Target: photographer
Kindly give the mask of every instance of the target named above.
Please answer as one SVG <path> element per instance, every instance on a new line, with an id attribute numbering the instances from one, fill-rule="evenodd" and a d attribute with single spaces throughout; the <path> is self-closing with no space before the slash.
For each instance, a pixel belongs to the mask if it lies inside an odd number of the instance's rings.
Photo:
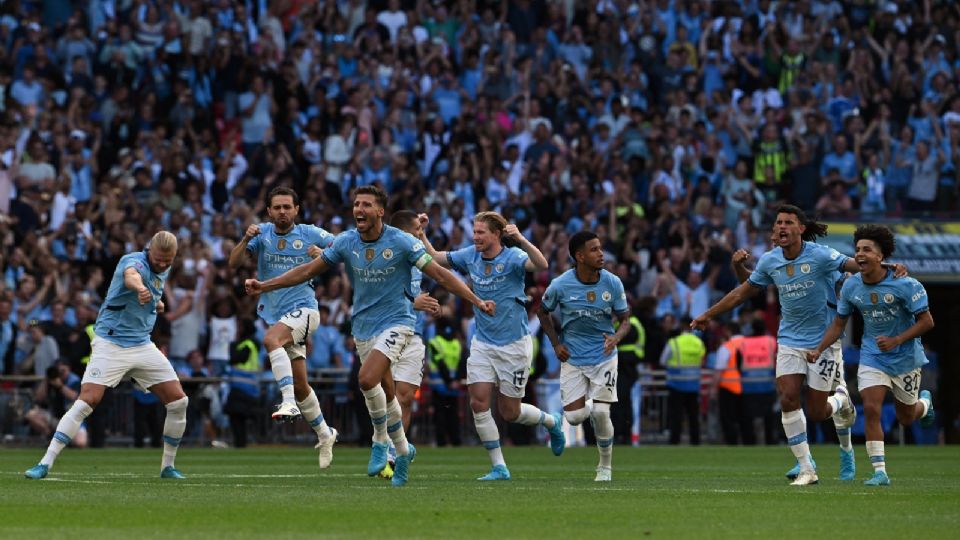
<path id="1" fill-rule="evenodd" d="M 34 431 L 45 439 L 50 437 L 62 416 L 72 405 L 79 395 L 81 384 L 81 378 L 71 371 L 68 362 L 59 359 L 54 365 L 46 369 L 46 377 L 36 388 L 34 396 L 34 406 L 25 414 L 25 419 Z M 87 432 L 85 426 L 81 425 L 80 429 L 72 440 L 71 445 L 78 448 L 83 448 L 87 446 Z"/>

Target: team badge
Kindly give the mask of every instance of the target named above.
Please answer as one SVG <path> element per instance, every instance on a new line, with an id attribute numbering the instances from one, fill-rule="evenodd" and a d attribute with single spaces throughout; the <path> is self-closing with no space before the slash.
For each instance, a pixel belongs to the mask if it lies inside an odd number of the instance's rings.
<path id="1" fill-rule="evenodd" d="M 877 293 L 870 293 L 870 297 L 871 303 L 876 304 L 880 303 L 879 302 L 879 298 Z"/>
<path id="2" fill-rule="evenodd" d="M 153 284 L 156 289 L 162 289 L 162 283 L 160 279 L 158 278 L 154 278 L 153 280 Z"/>
<path id="3" fill-rule="evenodd" d="M 485 264 L 484 269 L 484 274 L 486 275 L 490 275 L 492 272 L 493 267 L 489 264 Z"/>
<path id="4" fill-rule="evenodd" d="M 375 256 L 375 250 L 372 248 L 366 248 L 365 253 L 365 258 L 368 262 L 373 260 Z"/>
<path id="5" fill-rule="evenodd" d="M 811 269 L 810 265 L 805 263 L 800 266 L 800 271 L 805 274 L 806 274 L 810 273 Z"/>
<path id="6" fill-rule="evenodd" d="M 504 269 L 504 265 L 501 263 L 500 263 L 495 266 L 496 273 L 502 273 Z"/>
<path id="7" fill-rule="evenodd" d="M 279 239 L 277 245 L 278 249 L 281 250 L 285 249 L 286 245 L 286 240 L 284 239 Z"/>
<path id="8" fill-rule="evenodd" d="M 387 260 L 388 260 L 392 259 L 393 255 L 393 251 L 389 248 L 386 248 L 382 253 L 383 258 Z"/>
<path id="9" fill-rule="evenodd" d="M 606 302 L 609 302 L 612 298 L 612 294 L 608 291 L 604 291 L 601 296 L 602 300 Z"/>
<path id="10" fill-rule="evenodd" d="M 90 372 L 91 377 L 94 378 L 98 378 L 101 376 L 101 372 L 99 368 L 93 368 Z"/>
<path id="11" fill-rule="evenodd" d="M 885 293 L 887 294 L 884 294 L 883 299 L 885 303 L 890 304 L 894 303 L 895 299 L 893 294 L 889 293 Z"/>
<path id="12" fill-rule="evenodd" d="M 594 291 L 591 291 L 587 292 L 586 297 L 587 301 L 593 303 L 596 299 L 596 294 Z"/>
<path id="13" fill-rule="evenodd" d="M 297 239 L 292 242 L 292 247 L 297 250 L 301 249 L 303 247 L 303 243 L 301 240 Z"/>
<path id="14" fill-rule="evenodd" d="M 786 267 L 786 272 L 788 276 L 789 277 L 793 277 L 795 272 L 793 264 L 788 264 Z"/>

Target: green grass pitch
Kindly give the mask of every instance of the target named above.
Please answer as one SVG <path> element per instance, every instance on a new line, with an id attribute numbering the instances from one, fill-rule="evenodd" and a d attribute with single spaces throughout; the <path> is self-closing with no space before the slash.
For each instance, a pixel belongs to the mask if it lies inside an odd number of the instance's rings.
<path id="1" fill-rule="evenodd" d="M 793 461 L 787 448 L 669 447 L 615 448 L 613 482 L 604 486 L 592 482 L 598 452 L 593 448 L 568 449 L 559 459 L 542 447 L 504 448 L 513 481 L 482 484 L 473 479 L 490 468 L 483 448 L 437 449 L 420 447 L 407 488 L 391 488 L 389 481 L 365 476 L 367 449 L 337 447 L 332 468 L 320 473 L 313 448 L 263 448 L 243 450 L 182 449 L 177 465 L 189 478 L 184 481 L 158 479 L 160 450 L 65 450 L 49 478 L 42 481 L 27 481 L 21 473 L 40 458 L 41 449 L 0 449 L 0 539 L 117 538 L 140 540 L 151 538 L 468 538 L 497 540 L 501 538 L 706 538 L 729 537 L 778 538 L 886 538 L 909 539 L 960 538 L 960 447 L 888 447 L 887 460 L 893 486 L 869 489 L 861 484 L 871 470 L 862 446 L 857 447 L 858 481 L 849 484 L 838 481 L 837 447 L 814 447 L 822 483 L 804 488 L 791 487 L 782 475 Z"/>

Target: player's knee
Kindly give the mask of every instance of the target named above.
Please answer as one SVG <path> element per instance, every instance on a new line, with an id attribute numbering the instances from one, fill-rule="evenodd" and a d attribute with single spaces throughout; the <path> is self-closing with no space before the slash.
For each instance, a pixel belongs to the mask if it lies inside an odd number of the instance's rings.
<path id="1" fill-rule="evenodd" d="M 579 409 L 571 411 L 564 411 L 564 416 L 568 423 L 572 425 L 580 425 L 590 417 L 591 411 L 588 407 L 584 407 Z"/>
<path id="2" fill-rule="evenodd" d="M 371 390 L 380 384 L 381 380 L 373 374 L 369 373 L 363 373 L 358 376 L 358 384 L 362 391 L 367 391 Z"/>
<path id="3" fill-rule="evenodd" d="M 170 402 L 165 405 L 168 414 L 185 414 L 188 406 L 189 400 L 187 396 L 182 397 Z"/>
<path id="4" fill-rule="evenodd" d="M 604 421 L 610 418 L 611 415 L 610 410 L 610 403 L 601 403 L 597 402 L 599 403 L 594 403 L 592 410 L 590 414 L 595 421 Z"/>
<path id="5" fill-rule="evenodd" d="M 268 351 L 272 352 L 274 350 L 281 348 L 283 345 L 283 340 L 279 335 L 274 333 L 268 332 L 264 337 L 264 345 Z"/>
<path id="6" fill-rule="evenodd" d="M 407 410 L 411 407 L 415 396 L 415 392 L 404 389 L 402 391 L 399 387 L 396 391 L 396 397 L 402 409 Z"/>
<path id="7" fill-rule="evenodd" d="M 500 399 L 498 402 L 498 412 L 505 421 L 510 422 L 514 422 L 520 417 L 520 407 L 519 403 L 509 403 L 508 400 Z"/>
<path id="8" fill-rule="evenodd" d="M 489 400 L 471 397 L 470 402 L 471 409 L 475 413 L 480 413 L 486 411 L 490 409 L 490 404 Z"/>
<path id="9" fill-rule="evenodd" d="M 866 420 L 879 420 L 881 416 L 881 411 L 882 407 L 881 404 L 869 403 L 864 402 L 863 409 L 864 415 Z"/>

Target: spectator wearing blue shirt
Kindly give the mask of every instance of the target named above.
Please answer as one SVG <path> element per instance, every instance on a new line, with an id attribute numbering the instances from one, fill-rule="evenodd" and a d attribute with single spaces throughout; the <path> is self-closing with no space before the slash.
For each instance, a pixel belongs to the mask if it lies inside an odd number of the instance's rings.
<path id="1" fill-rule="evenodd" d="M 848 144 L 845 135 L 841 134 L 837 134 L 834 138 L 832 152 L 825 155 L 821 163 L 820 171 L 821 177 L 826 177 L 829 170 L 834 169 L 838 170 L 843 181 L 849 186 L 855 186 L 857 183 L 857 168 L 856 157 L 848 148 Z"/>

